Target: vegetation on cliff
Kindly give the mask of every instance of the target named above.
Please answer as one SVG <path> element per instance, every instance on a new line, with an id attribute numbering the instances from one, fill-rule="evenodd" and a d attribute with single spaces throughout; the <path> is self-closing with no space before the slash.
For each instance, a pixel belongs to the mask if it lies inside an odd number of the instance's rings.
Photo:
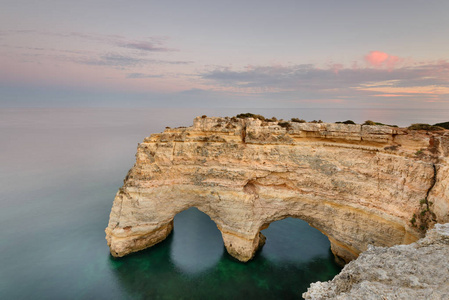
<path id="1" fill-rule="evenodd" d="M 449 122 L 445 122 L 441 123 L 437 123 L 432 126 L 436 126 L 441 127 L 445 129 L 449 129 Z"/>
<path id="2" fill-rule="evenodd" d="M 245 119 L 248 118 L 258 119 L 264 121 L 267 119 L 263 116 L 258 114 L 247 113 L 244 113 L 236 115 L 236 119 L 237 118 Z"/>
<path id="3" fill-rule="evenodd" d="M 267 122 L 279 122 L 278 125 L 287 129 L 291 127 L 290 122 L 303 123 L 307 123 L 307 121 L 303 119 L 297 118 L 293 118 L 289 121 L 279 120 L 275 117 L 270 118 L 266 118 L 259 114 L 248 113 L 239 114 L 231 118 L 231 120 L 236 121 L 236 119 L 246 119 L 250 118 L 257 119 Z M 411 130 L 441 131 L 439 130 L 449 129 L 449 122 L 443 122 L 432 125 L 423 123 L 415 123 L 406 128 Z M 362 125 L 380 126 L 399 127 L 396 125 L 392 125 L 374 121 L 370 120 L 366 120 Z M 334 122 L 337 124 L 343 124 L 356 125 L 357 123 L 352 120 L 348 120 L 344 121 L 340 121 Z M 323 123 L 323 120 L 313 120 L 308 123 Z M 204 114 L 201 118 L 207 118 Z"/>
<path id="4" fill-rule="evenodd" d="M 398 127 L 397 125 L 391 125 L 378 122 L 372 121 L 373 120 L 369 120 L 365 121 L 362 125 L 376 125 L 383 126 Z"/>
<path id="5" fill-rule="evenodd" d="M 420 130 L 433 131 L 437 131 L 444 130 L 444 128 L 439 126 L 422 123 L 415 123 L 408 127 L 409 130 Z"/>
<path id="6" fill-rule="evenodd" d="M 342 122 L 339 121 L 334 123 L 341 124 L 354 124 L 352 125 L 357 124 L 353 121 L 351 120 L 347 120 Z"/>

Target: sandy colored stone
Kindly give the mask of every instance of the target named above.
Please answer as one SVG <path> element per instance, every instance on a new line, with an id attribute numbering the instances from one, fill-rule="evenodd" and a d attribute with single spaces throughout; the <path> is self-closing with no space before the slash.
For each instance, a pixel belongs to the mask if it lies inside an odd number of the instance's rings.
<path id="1" fill-rule="evenodd" d="M 138 146 L 135 165 L 131 168 L 115 198 L 105 236 L 113 256 L 120 256 L 149 247 L 162 240 L 171 232 L 174 215 L 191 207 L 196 207 L 210 217 L 221 231 L 226 248 L 231 255 L 242 261 L 250 260 L 265 240 L 259 233 L 271 223 L 289 217 L 301 218 L 330 238 L 332 252 L 340 262 L 345 263 L 355 258 L 370 245 L 389 246 L 412 243 L 423 236 L 424 231 L 418 228 L 424 224 L 419 220 L 412 224 L 410 220 L 423 209 L 421 199 L 428 199 L 432 203 L 424 221 L 442 222 L 448 219 L 448 158 L 449 136 L 448 132 L 426 133 L 380 126 L 290 122 L 288 125 L 251 119 L 221 118 L 203 118 L 197 117 L 192 127 L 167 129 L 162 133 L 149 136 Z"/>
<path id="2" fill-rule="evenodd" d="M 367 299 L 399 299 L 408 300 L 412 299 L 433 300 L 449 299 L 449 223 L 444 224 L 436 224 L 435 228 L 428 231 L 426 237 L 411 245 L 398 245 L 390 248 L 378 247 L 371 247 L 355 260 L 346 265 L 342 271 L 332 281 L 312 283 L 307 292 L 303 294 L 304 299 L 315 300 L 335 299 L 340 300 Z"/>

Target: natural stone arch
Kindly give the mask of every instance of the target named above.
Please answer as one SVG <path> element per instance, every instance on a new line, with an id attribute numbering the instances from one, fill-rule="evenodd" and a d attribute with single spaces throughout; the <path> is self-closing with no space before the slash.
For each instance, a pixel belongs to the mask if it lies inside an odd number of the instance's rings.
<path id="1" fill-rule="evenodd" d="M 332 202 L 322 203 L 318 204 L 321 208 L 318 210 L 313 208 L 316 204 L 305 201 L 295 201 L 294 208 L 287 213 L 281 210 L 276 214 L 264 220 L 265 224 L 261 225 L 260 230 L 267 228 L 271 223 L 291 217 L 305 221 L 312 227 L 318 230 L 327 237 L 330 243 L 331 250 L 335 257 L 337 263 L 344 264 L 358 256 L 360 252 L 366 250 L 366 246 L 370 244 L 383 245 L 387 245 L 393 240 L 407 244 L 416 239 L 414 236 L 408 233 L 398 224 L 392 221 L 375 216 L 363 211 L 355 209 L 349 206 L 335 206 Z M 362 251 L 356 246 L 363 245 Z M 353 227 L 352 223 L 356 220 L 357 224 Z"/>
<path id="2" fill-rule="evenodd" d="M 251 259 L 264 240 L 260 232 L 267 224 L 288 216 L 303 219 L 329 237 L 332 251 L 341 262 L 347 262 L 355 258 L 371 244 L 383 246 L 413 242 L 423 234 L 410 219 L 414 213 L 419 213 L 424 198 L 429 209 L 423 213 L 439 222 L 448 220 L 449 190 L 445 179 L 449 173 L 447 165 L 449 137 L 446 132 L 432 134 L 413 132 L 382 126 L 296 123 L 291 122 L 287 125 L 250 119 L 196 118 L 193 126 L 188 128 L 168 129 L 163 133 L 152 135 L 139 145 L 135 164 L 128 174 L 114 201 L 106 234 L 112 255 L 120 256 L 149 247 L 163 240 L 173 229 L 173 218 L 178 212 L 193 206 L 205 213 L 215 222 L 222 235 L 227 252 L 243 262 Z M 425 218 L 418 221 L 428 225 Z"/>

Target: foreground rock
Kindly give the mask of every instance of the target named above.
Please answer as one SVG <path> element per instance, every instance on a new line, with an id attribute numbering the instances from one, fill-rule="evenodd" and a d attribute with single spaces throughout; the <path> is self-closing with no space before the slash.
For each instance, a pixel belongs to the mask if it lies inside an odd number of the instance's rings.
<path id="1" fill-rule="evenodd" d="M 434 229 L 430 230 L 424 239 L 409 245 L 400 245 L 389 248 L 377 247 L 372 247 L 367 251 L 363 253 L 355 260 L 346 265 L 340 274 L 331 281 L 313 283 L 303 297 L 312 300 L 337 299 L 343 300 L 364 299 L 402 299 L 406 300 L 413 299 L 449 299 L 449 224 L 437 224 Z"/>
<path id="2" fill-rule="evenodd" d="M 227 252 L 241 261 L 249 261 L 266 240 L 260 232 L 272 222 L 290 217 L 303 219 L 326 235 L 331 243 L 331 250 L 341 263 L 349 262 L 367 249 L 368 245 L 387 246 L 411 243 L 419 239 L 430 224 L 449 222 L 449 190 L 448 179 L 449 131 L 430 133 L 383 126 L 281 122 L 268 122 L 255 119 L 221 118 L 196 118 L 192 127 L 171 129 L 167 128 L 163 133 L 150 135 L 138 146 L 135 165 L 129 172 L 115 198 L 105 236 L 113 256 L 121 256 L 150 247 L 166 238 L 173 228 L 173 219 L 176 214 L 193 206 L 205 213 L 215 222 L 222 235 Z"/>

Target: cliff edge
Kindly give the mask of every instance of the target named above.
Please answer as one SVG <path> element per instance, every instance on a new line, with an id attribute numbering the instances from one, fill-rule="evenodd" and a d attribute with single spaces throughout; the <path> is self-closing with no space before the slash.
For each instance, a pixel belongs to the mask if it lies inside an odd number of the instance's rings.
<path id="1" fill-rule="evenodd" d="M 425 300 L 436 299 L 449 299 L 449 223 L 443 224 L 436 224 L 434 229 L 428 231 L 426 237 L 411 245 L 398 245 L 390 248 L 378 247 L 371 247 L 355 260 L 346 265 L 342 271 L 332 281 L 312 283 L 307 292 L 303 294 L 304 299 L 312 300 L 337 299 L 335 300 L 369 299 L 421 299 Z"/>
<path id="2" fill-rule="evenodd" d="M 449 222 L 449 131 L 430 132 L 385 126 L 323 123 L 308 123 L 262 120 L 250 118 L 218 118 L 196 117 L 192 127 L 168 128 L 161 134 L 153 134 L 138 145 L 135 164 L 128 173 L 114 200 L 106 233 L 106 238 L 112 255 L 118 257 L 150 247 L 166 238 L 173 228 L 173 219 L 176 214 L 191 207 L 196 207 L 211 218 L 221 232 L 224 244 L 229 254 L 241 261 L 249 261 L 266 240 L 260 232 L 275 221 L 290 217 L 303 219 L 328 237 L 336 260 L 343 264 L 354 259 L 370 245 L 389 246 L 414 243 L 434 224 Z"/>

